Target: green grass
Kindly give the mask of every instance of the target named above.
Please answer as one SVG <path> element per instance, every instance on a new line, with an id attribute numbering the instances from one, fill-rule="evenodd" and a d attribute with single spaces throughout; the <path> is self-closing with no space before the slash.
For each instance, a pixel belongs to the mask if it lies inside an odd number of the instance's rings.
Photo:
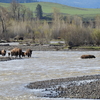
<path id="1" fill-rule="evenodd" d="M 35 3 L 26 3 L 22 4 L 24 5 L 34 11 L 35 11 L 37 4 L 40 4 L 42 7 L 44 13 L 53 13 L 53 8 L 58 8 L 61 13 L 64 13 L 74 15 L 78 15 L 82 14 L 80 15 L 89 14 L 87 15 L 92 14 L 100 14 L 100 9 L 91 9 L 77 8 L 68 6 L 54 3 L 42 2 L 37 2 Z"/>
<path id="2" fill-rule="evenodd" d="M 98 15 L 100 15 L 100 9 L 90 9 L 80 8 L 72 7 L 68 6 L 55 3 L 43 2 L 36 2 L 34 3 L 21 3 L 21 4 L 26 6 L 26 7 L 31 9 L 29 10 L 32 10 L 34 12 L 36 8 L 36 7 L 39 3 L 42 7 L 43 12 L 46 13 L 53 13 L 53 8 L 58 8 L 61 14 L 62 13 L 72 15 L 78 15 L 84 18 L 93 18 Z M 0 6 L 8 7 L 9 5 L 9 3 L 0 3 Z"/>
<path id="3" fill-rule="evenodd" d="M 10 5 L 7 3 L 0 3 L 0 6 L 7 7 Z"/>
<path id="4" fill-rule="evenodd" d="M 78 47 L 72 47 L 75 49 L 87 49 L 96 50 L 100 50 L 100 46 L 80 46 Z"/>

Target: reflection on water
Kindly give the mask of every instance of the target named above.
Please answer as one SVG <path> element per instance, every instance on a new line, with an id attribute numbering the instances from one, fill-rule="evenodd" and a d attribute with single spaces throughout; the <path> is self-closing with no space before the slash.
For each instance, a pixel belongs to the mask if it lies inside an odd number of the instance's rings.
<path id="1" fill-rule="evenodd" d="M 60 78 L 77 76 L 88 75 L 99 74 L 100 72 L 100 51 L 33 51 L 32 58 L 28 58 L 20 59 L 9 61 L 0 62 L 0 100 L 64 100 L 64 98 L 57 98 L 53 99 L 47 98 L 39 98 L 33 95 L 33 91 L 24 87 L 25 86 L 29 83 L 35 81 L 45 80 L 50 79 Z M 91 54 L 96 56 L 96 58 L 94 59 L 80 59 L 80 56 L 84 54 Z M 67 100 L 70 100 L 68 97 Z"/>

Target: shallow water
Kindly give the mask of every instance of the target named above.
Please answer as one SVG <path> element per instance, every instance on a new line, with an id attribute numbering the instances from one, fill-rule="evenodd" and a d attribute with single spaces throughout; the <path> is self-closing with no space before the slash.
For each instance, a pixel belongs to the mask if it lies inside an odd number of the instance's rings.
<path id="1" fill-rule="evenodd" d="M 19 45 L 19 42 L 7 42 L 5 43 L 0 43 L 2 45 L 8 44 L 11 45 Z"/>
<path id="2" fill-rule="evenodd" d="M 26 85 L 31 82 L 45 80 L 59 78 L 78 76 L 89 75 L 100 74 L 100 51 L 33 51 L 32 57 L 31 58 L 27 58 L 8 61 L 0 62 L 0 100 L 65 100 L 65 98 L 51 98 L 53 99 L 47 98 L 43 98 L 37 97 L 33 94 L 33 90 L 25 88 Z M 80 59 L 80 56 L 84 54 L 91 54 L 96 56 L 96 58 L 94 59 Z M 79 99 L 74 99 L 66 98 L 66 100 L 77 100 Z"/>

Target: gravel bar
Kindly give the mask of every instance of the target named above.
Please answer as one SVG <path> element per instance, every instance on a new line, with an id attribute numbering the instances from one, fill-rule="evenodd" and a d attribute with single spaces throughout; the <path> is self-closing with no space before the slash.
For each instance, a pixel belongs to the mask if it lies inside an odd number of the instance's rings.
<path id="1" fill-rule="evenodd" d="M 54 79 L 42 81 L 33 82 L 28 84 L 26 87 L 30 89 L 36 90 L 40 90 L 39 92 L 41 93 L 33 93 L 37 96 L 42 97 L 57 98 L 76 98 L 91 99 L 100 99 L 100 75 L 90 75 L 88 76 L 74 77 L 66 78 Z"/>

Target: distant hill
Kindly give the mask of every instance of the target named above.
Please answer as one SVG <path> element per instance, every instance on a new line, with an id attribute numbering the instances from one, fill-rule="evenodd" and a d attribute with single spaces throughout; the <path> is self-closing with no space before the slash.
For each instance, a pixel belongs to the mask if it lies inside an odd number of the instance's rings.
<path id="1" fill-rule="evenodd" d="M 16 0 L 17 2 L 22 3 L 27 3 L 34 2 L 38 2 L 38 0 Z M 10 3 L 14 0 L 0 0 L 1 3 Z"/>
<path id="2" fill-rule="evenodd" d="M 50 2 L 62 4 L 74 7 L 85 8 L 100 8 L 100 0 L 38 0 L 41 1 L 46 2 Z"/>
<path id="3" fill-rule="evenodd" d="M 81 17 L 85 20 L 93 19 L 98 15 L 100 15 L 100 9 L 94 9 L 80 8 L 68 6 L 56 3 L 44 2 L 36 2 L 32 3 L 23 3 L 21 4 L 26 6 L 25 7 L 29 8 L 32 12 L 33 10 L 33 13 L 35 12 L 37 6 L 39 3 L 42 7 L 43 12 L 43 16 L 46 16 L 51 17 L 52 12 L 53 14 L 54 8 L 57 8 L 60 12 L 61 13 L 64 15 L 69 15 L 74 16 L 72 15 L 77 15 Z M 0 6 L 7 7 L 11 5 L 8 3 L 0 3 Z M 33 14 L 33 16 L 34 15 L 36 14 Z"/>
<path id="4" fill-rule="evenodd" d="M 15 0 L 18 1 L 20 3 L 25 3 L 38 2 L 50 2 L 62 4 L 74 7 L 85 8 L 100 8 L 100 0 Z M 13 1 L 11 0 L 0 0 L 0 2 L 5 3 L 9 3 Z"/>

